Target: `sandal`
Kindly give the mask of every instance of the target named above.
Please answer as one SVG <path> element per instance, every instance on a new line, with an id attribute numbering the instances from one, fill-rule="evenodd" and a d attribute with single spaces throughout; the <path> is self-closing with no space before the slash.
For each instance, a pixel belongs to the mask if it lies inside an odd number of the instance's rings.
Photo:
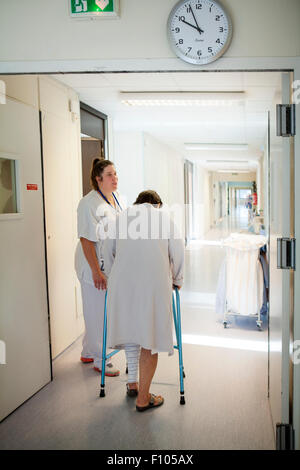
<path id="1" fill-rule="evenodd" d="M 127 382 L 126 387 L 127 391 L 127 395 L 130 397 L 136 397 L 138 394 L 138 389 L 134 388 L 134 389 L 129 388 L 129 384 Z"/>
<path id="2" fill-rule="evenodd" d="M 151 395 L 150 397 L 149 404 L 146 406 L 141 407 L 137 405 L 136 406 L 136 410 L 140 412 L 146 411 L 148 409 L 157 407 L 161 406 L 164 402 L 164 398 L 162 396 L 158 395 L 150 394 Z M 160 400 L 156 403 L 155 404 L 155 399 L 159 399 Z"/>

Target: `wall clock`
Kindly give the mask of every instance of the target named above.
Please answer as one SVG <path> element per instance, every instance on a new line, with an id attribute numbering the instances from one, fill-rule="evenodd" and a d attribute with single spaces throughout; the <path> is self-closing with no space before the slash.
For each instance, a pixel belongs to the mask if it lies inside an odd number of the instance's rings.
<path id="1" fill-rule="evenodd" d="M 229 16 L 225 9 L 218 1 L 212 0 L 180 0 L 173 8 L 169 16 L 167 26 L 168 35 L 170 43 L 172 49 L 179 58 L 187 62 L 194 64 L 207 64 L 214 61 L 223 55 L 229 46 L 232 35 L 232 24 Z"/>

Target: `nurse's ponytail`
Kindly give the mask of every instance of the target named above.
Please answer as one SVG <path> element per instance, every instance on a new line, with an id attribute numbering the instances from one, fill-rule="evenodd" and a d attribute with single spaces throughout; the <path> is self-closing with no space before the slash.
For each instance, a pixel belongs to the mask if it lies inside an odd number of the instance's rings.
<path id="1" fill-rule="evenodd" d="M 96 177 L 100 177 L 101 179 L 103 171 L 106 167 L 111 165 L 114 166 L 113 162 L 103 159 L 95 158 L 93 161 L 90 174 L 90 179 L 91 185 L 96 191 L 99 189 Z"/>

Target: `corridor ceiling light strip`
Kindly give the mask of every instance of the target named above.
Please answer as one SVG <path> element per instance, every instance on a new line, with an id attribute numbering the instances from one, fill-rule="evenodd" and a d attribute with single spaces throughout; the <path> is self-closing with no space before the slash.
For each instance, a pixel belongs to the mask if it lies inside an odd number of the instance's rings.
<path id="1" fill-rule="evenodd" d="M 217 160 L 208 159 L 207 158 L 206 163 L 218 163 L 216 164 L 223 163 L 238 163 L 247 164 L 249 163 L 248 160 Z"/>
<path id="2" fill-rule="evenodd" d="M 233 169 L 234 170 L 230 169 L 231 170 L 227 169 L 223 169 L 225 170 L 217 170 L 217 173 L 249 173 L 253 172 L 251 170 L 247 170 Z"/>
<path id="3" fill-rule="evenodd" d="M 244 102 L 245 98 L 245 92 L 241 91 L 236 92 L 120 92 L 119 96 L 122 104 L 129 106 L 230 106 L 234 104 L 240 104 Z"/>
<path id="4" fill-rule="evenodd" d="M 200 150 L 212 151 L 219 150 L 226 151 L 224 150 L 231 151 L 243 151 L 248 150 L 248 144 L 222 143 L 185 143 L 184 145 L 186 150 L 191 150 L 195 151 Z"/>

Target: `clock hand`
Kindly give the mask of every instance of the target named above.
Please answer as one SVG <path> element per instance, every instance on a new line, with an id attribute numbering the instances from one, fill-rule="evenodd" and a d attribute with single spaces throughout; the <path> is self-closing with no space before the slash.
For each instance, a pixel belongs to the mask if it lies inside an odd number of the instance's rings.
<path id="1" fill-rule="evenodd" d="M 180 21 L 194 28 L 195 29 L 199 30 L 197 27 L 188 22 L 184 20 L 182 20 Z"/>
<path id="2" fill-rule="evenodd" d="M 197 27 L 198 28 L 196 28 L 199 32 L 201 36 L 201 33 L 205 33 L 204 32 L 201 28 L 200 29 L 198 24 L 192 8 L 190 4 L 191 11 L 195 22 Z"/>

